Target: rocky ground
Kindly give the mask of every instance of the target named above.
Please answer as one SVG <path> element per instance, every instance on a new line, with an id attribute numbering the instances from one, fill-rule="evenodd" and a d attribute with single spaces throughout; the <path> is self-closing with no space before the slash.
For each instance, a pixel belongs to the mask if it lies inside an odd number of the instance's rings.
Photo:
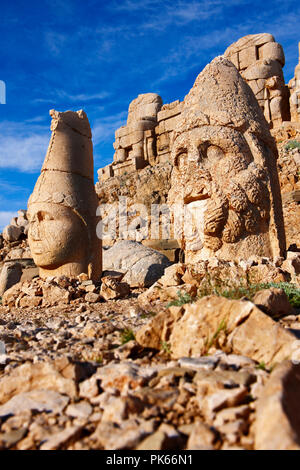
<path id="1" fill-rule="evenodd" d="M 232 449 L 299 448 L 298 429 L 291 418 L 295 412 L 295 397 L 288 398 L 296 389 L 300 394 L 300 364 L 291 355 L 286 362 L 285 355 L 291 341 L 297 344 L 297 333 L 300 329 L 300 312 L 284 300 L 277 319 L 273 319 L 246 299 L 230 300 L 219 296 L 215 308 L 215 319 L 228 303 L 240 319 L 234 327 L 236 341 L 231 348 L 222 340 L 221 327 L 211 336 L 204 352 L 192 350 L 185 354 L 185 344 L 196 344 L 187 329 L 183 329 L 179 346 L 175 330 L 181 314 L 182 328 L 187 328 L 186 315 L 190 315 L 190 309 L 199 309 L 198 319 L 210 308 L 211 297 L 206 296 L 192 304 L 187 297 L 181 306 L 168 306 L 165 299 L 156 297 L 151 306 L 145 306 L 145 298 L 151 297 L 153 290 L 133 289 L 120 299 L 105 300 L 84 281 L 80 281 L 88 291 L 82 296 L 74 296 L 74 284 L 58 279 L 46 284 L 36 280 L 30 282 L 37 297 L 36 284 L 40 283 L 44 293 L 38 306 L 16 307 L 21 300 L 30 296 L 28 283 L 22 284 L 24 297 L 20 296 L 20 288 L 14 287 L 4 295 L 3 302 L 11 304 L 0 307 L 0 339 L 2 348 L 0 380 L 0 445 L 2 449 L 188 449 Z M 256 349 L 261 349 L 265 362 L 250 348 L 247 355 L 238 353 L 238 334 L 243 313 L 248 303 L 252 310 L 247 328 L 249 339 L 253 342 L 251 320 L 259 318 L 261 323 L 258 330 L 277 328 L 278 344 L 269 344 L 268 335 L 263 336 L 266 347 L 261 346 L 259 333 Z M 162 279 L 163 291 L 171 284 L 183 285 L 182 276 L 186 279 L 192 274 L 182 265 L 172 265 Z M 170 336 L 161 336 L 161 342 L 148 346 L 149 338 L 156 338 L 151 325 L 163 325 L 159 335 L 166 331 L 165 322 L 170 326 L 169 312 L 178 316 Z M 270 304 L 270 295 L 256 300 L 261 309 Z M 62 289 L 73 294 L 63 299 Z M 196 324 L 194 330 L 198 340 L 201 335 Z M 55 286 L 55 298 L 49 289 L 49 285 Z M 270 356 L 282 359 L 273 364 Z M 281 292 L 272 305 L 280 303 Z M 284 404 L 287 399 L 291 409 L 286 409 Z M 92 289 L 97 298 L 89 298 Z"/>

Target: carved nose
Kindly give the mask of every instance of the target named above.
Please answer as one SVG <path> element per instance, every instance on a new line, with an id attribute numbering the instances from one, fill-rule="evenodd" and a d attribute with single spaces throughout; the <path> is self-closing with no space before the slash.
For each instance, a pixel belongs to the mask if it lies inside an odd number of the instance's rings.
<path id="1" fill-rule="evenodd" d="M 32 223 L 30 227 L 31 236 L 34 240 L 38 240 L 40 239 L 39 236 L 39 225 L 36 223 Z"/>
<path id="2" fill-rule="evenodd" d="M 200 156 L 198 148 L 195 146 L 193 146 L 189 148 L 189 153 L 188 151 L 189 156 L 189 160 L 195 162 L 200 161 Z"/>

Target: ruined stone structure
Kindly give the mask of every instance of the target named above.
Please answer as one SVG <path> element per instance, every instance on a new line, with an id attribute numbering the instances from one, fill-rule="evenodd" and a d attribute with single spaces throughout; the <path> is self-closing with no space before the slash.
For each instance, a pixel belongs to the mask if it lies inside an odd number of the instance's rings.
<path id="1" fill-rule="evenodd" d="M 101 273 L 101 242 L 96 235 L 96 211 L 98 202 L 93 181 L 93 151 L 89 121 L 84 111 L 72 112 L 58 112 L 53 109 L 50 113 L 52 119 L 51 128 L 52 134 L 49 146 L 41 172 L 28 203 L 28 214 L 29 224 L 28 239 L 33 258 L 37 266 L 41 277 L 65 275 L 69 277 L 74 277 L 85 272 L 92 280 L 98 280 Z"/>
<path id="2" fill-rule="evenodd" d="M 228 260 L 248 257 L 252 255 L 273 257 L 283 255 L 285 251 L 285 239 L 283 223 L 281 197 L 276 166 L 277 150 L 273 139 L 254 94 L 230 61 L 222 57 L 218 57 L 207 66 L 197 78 L 193 87 L 185 99 L 179 122 L 173 134 L 171 149 L 173 168 L 171 187 L 168 200 L 169 204 L 182 204 L 190 214 L 190 234 L 183 230 L 181 236 L 181 244 L 189 263 L 215 256 Z"/>
<path id="3" fill-rule="evenodd" d="M 115 138 L 114 147 L 115 151 L 113 163 L 98 170 L 99 181 L 103 182 L 112 177 L 127 174 L 144 168 L 149 165 L 154 166 L 160 163 L 170 161 L 170 137 L 175 127 L 182 108 L 182 103 L 178 100 L 169 104 L 162 105 L 162 100 L 160 96 L 154 93 L 140 94 L 136 99 L 131 102 L 128 114 L 127 125 L 120 128 L 115 132 Z"/>
<path id="4" fill-rule="evenodd" d="M 121 176 L 144 168 L 149 165 L 157 165 L 171 160 L 170 149 L 170 140 L 179 120 L 183 105 L 179 100 L 163 105 L 161 97 L 154 93 L 140 94 L 129 106 L 127 125 L 122 127 L 116 131 L 114 147 L 115 151 L 113 163 L 103 168 L 99 169 L 98 174 L 100 183 L 105 181 L 114 176 Z M 277 43 L 271 34 L 265 33 L 245 36 L 227 48 L 224 54 L 237 68 L 244 79 L 252 89 L 265 116 L 271 128 L 278 128 L 282 122 L 290 120 L 289 99 L 289 92 L 284 80 L 282 68 L 285 62 L 284 52 L 281 45 Z M 295 88 L 296 78 L 289 85 L 294 91 L 291 100 L 296 103 L 300 101 Z M 295 77 L 299 75 L 299 71 L 297 67 Z"/>
<path id="5" fill-rule="evenodd" d="M 295 69 L 295 74 L 294 78 L 290 80 L 289 85 L 288 85 L 290 89 L 290 105 L 291 121 L 298 122 L 300 122 L 300 41 L 299 43 L 299 62 Z"/>
<path id="6" fill-rule="evenodd" d="M 114 147 L 115 151 L 114 158 L 114 162 L 103 169 L 99 170 L 99 179 L 104 180 L 112 176 L 117 176 L 143 168 L 149 164 L 155 164 L 157 155 L 156 148 L 156 141 L 155 128 L 157 124 L 157 114 L 162 105 L 162 100 L 160 96 L 154 93 L 149 93 L 140 95 L 130 103 L 127 122 L 127 125 L 120 128 L 115 132 L 115 138 Z"/>
<path id="7" fill-rule="evenodd" d="M 282 46 L 275 42 L 274 37 L 270 34 L 265 33 L 245 36 L 227 48 L 224 54 L 237 68 L 244 79 L 252 89 L 264 113 L 266 119 L 270 124 L 271 127 L 277 127 L 284 121 L 289 120 L 288 91 L 285 85 L 282 69 L 285 63 L 285 58 Z"/>

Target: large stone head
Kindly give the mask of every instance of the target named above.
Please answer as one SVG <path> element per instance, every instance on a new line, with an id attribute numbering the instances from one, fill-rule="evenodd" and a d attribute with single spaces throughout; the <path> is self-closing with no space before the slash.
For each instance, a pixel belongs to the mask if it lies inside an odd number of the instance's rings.
<path id="1" fill-rule="evenodd" d="M 197 78 L 193 87 L 185 99 L 183 109 L 178 126 L 174 131 L 171 150 L 174 165 L 169 200 L 169 204 L 180 203 L 184 205 L 191 217 L 192 224 L 187 224 L 181 238 L 182 247 L 186 253 L 187 260 L 205 259 L 214 256 L 229 260 L 248 257 L 252 255 L 272 257 L 283 254 L 285 247 L 281 201 L 276 164 L 276 149 L 266 121 L 250 87 L 245 83 L 233 64 L 223 57 L 218 57 L 207 66 Z"/>
<path id="2" fill-rule="evenodd" d="M 53 110 L 49 112 L 52 117 L 51 131 L 52 135 L 48 150 L 42 170 L 28 203 L 29 230 L 28 239 L 33 258 L 40 270 L 41 277 L 53 275 L 65 275 L 73 277 L 83 272 L 89 274 L 91 278 L 98 279 L 101 273 L 101 244 L 96 235 L 96 215 L 97 201 L 93 181 L 93 157 L 90 126 L 86 115 L 83 111 L 59 113 Z"/>

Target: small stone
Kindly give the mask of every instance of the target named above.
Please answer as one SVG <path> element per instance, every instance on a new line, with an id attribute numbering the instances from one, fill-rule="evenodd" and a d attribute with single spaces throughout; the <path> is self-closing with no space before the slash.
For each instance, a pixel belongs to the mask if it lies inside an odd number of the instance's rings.
<path id="1" fill-rule="evenodd" d="M 186 449 L 189 450 L 214 450 L 213 444 L 216 439 L 216 435 L 214 431 L 208 426 L 200 421 L 196 421 L 189 436 Z"/>
<path id="2" fill-rule="evenodd" d="M 85 302 L 94 303 L 95 303 L 99 302 L 100 298 L 100 295 L 96 293 L 92 292 L 88 292 L 85 296 Z"/>
<path id="3" fill-rule="evenodd" d="M 67 428 L 53 436 L 49 437 L 46 441 L 40 448 L 40 450 L 57 450 L 63 448 L 68 445 L 79 437 L 82 430 L 82 427 L 78 426 L 74 426 Z"/>
<path id="4" fill-rule="evenodd" d="M 180 366 L 183 367 L 189 368 L 196 371 L 200 369 L 209 370 L 213 370 L 217 365 L 219 361 L 219 358 L 214 356 L 207 356 L 209 357 L 191 358 L 182 358 L 178 360 Z"/>
<path id="5" fill-rule="evenodd" d="M 69 405 L 66 410 L 66 414 L 71 417 L 76 418 L 85 418 L 87 419 L 91 414 L 93 410 L 91 405 L 86 401 L 81 401 L 81 402 Z"/>
<path id="6" fill-rule="evenodd" d="M 24 411 L 29 410 L 43 411 L 56 413 L 60 413 L 67 405 L 69 401 L 69 397 L 60 394 L 54 391 L 48 390 L 31 390 L 33 391 L 21 393 L 15 396 L 8 401 L 4 405 L 0 406 L 0 417 L 8 415 L 15 415 L 19 414 Z"/>

